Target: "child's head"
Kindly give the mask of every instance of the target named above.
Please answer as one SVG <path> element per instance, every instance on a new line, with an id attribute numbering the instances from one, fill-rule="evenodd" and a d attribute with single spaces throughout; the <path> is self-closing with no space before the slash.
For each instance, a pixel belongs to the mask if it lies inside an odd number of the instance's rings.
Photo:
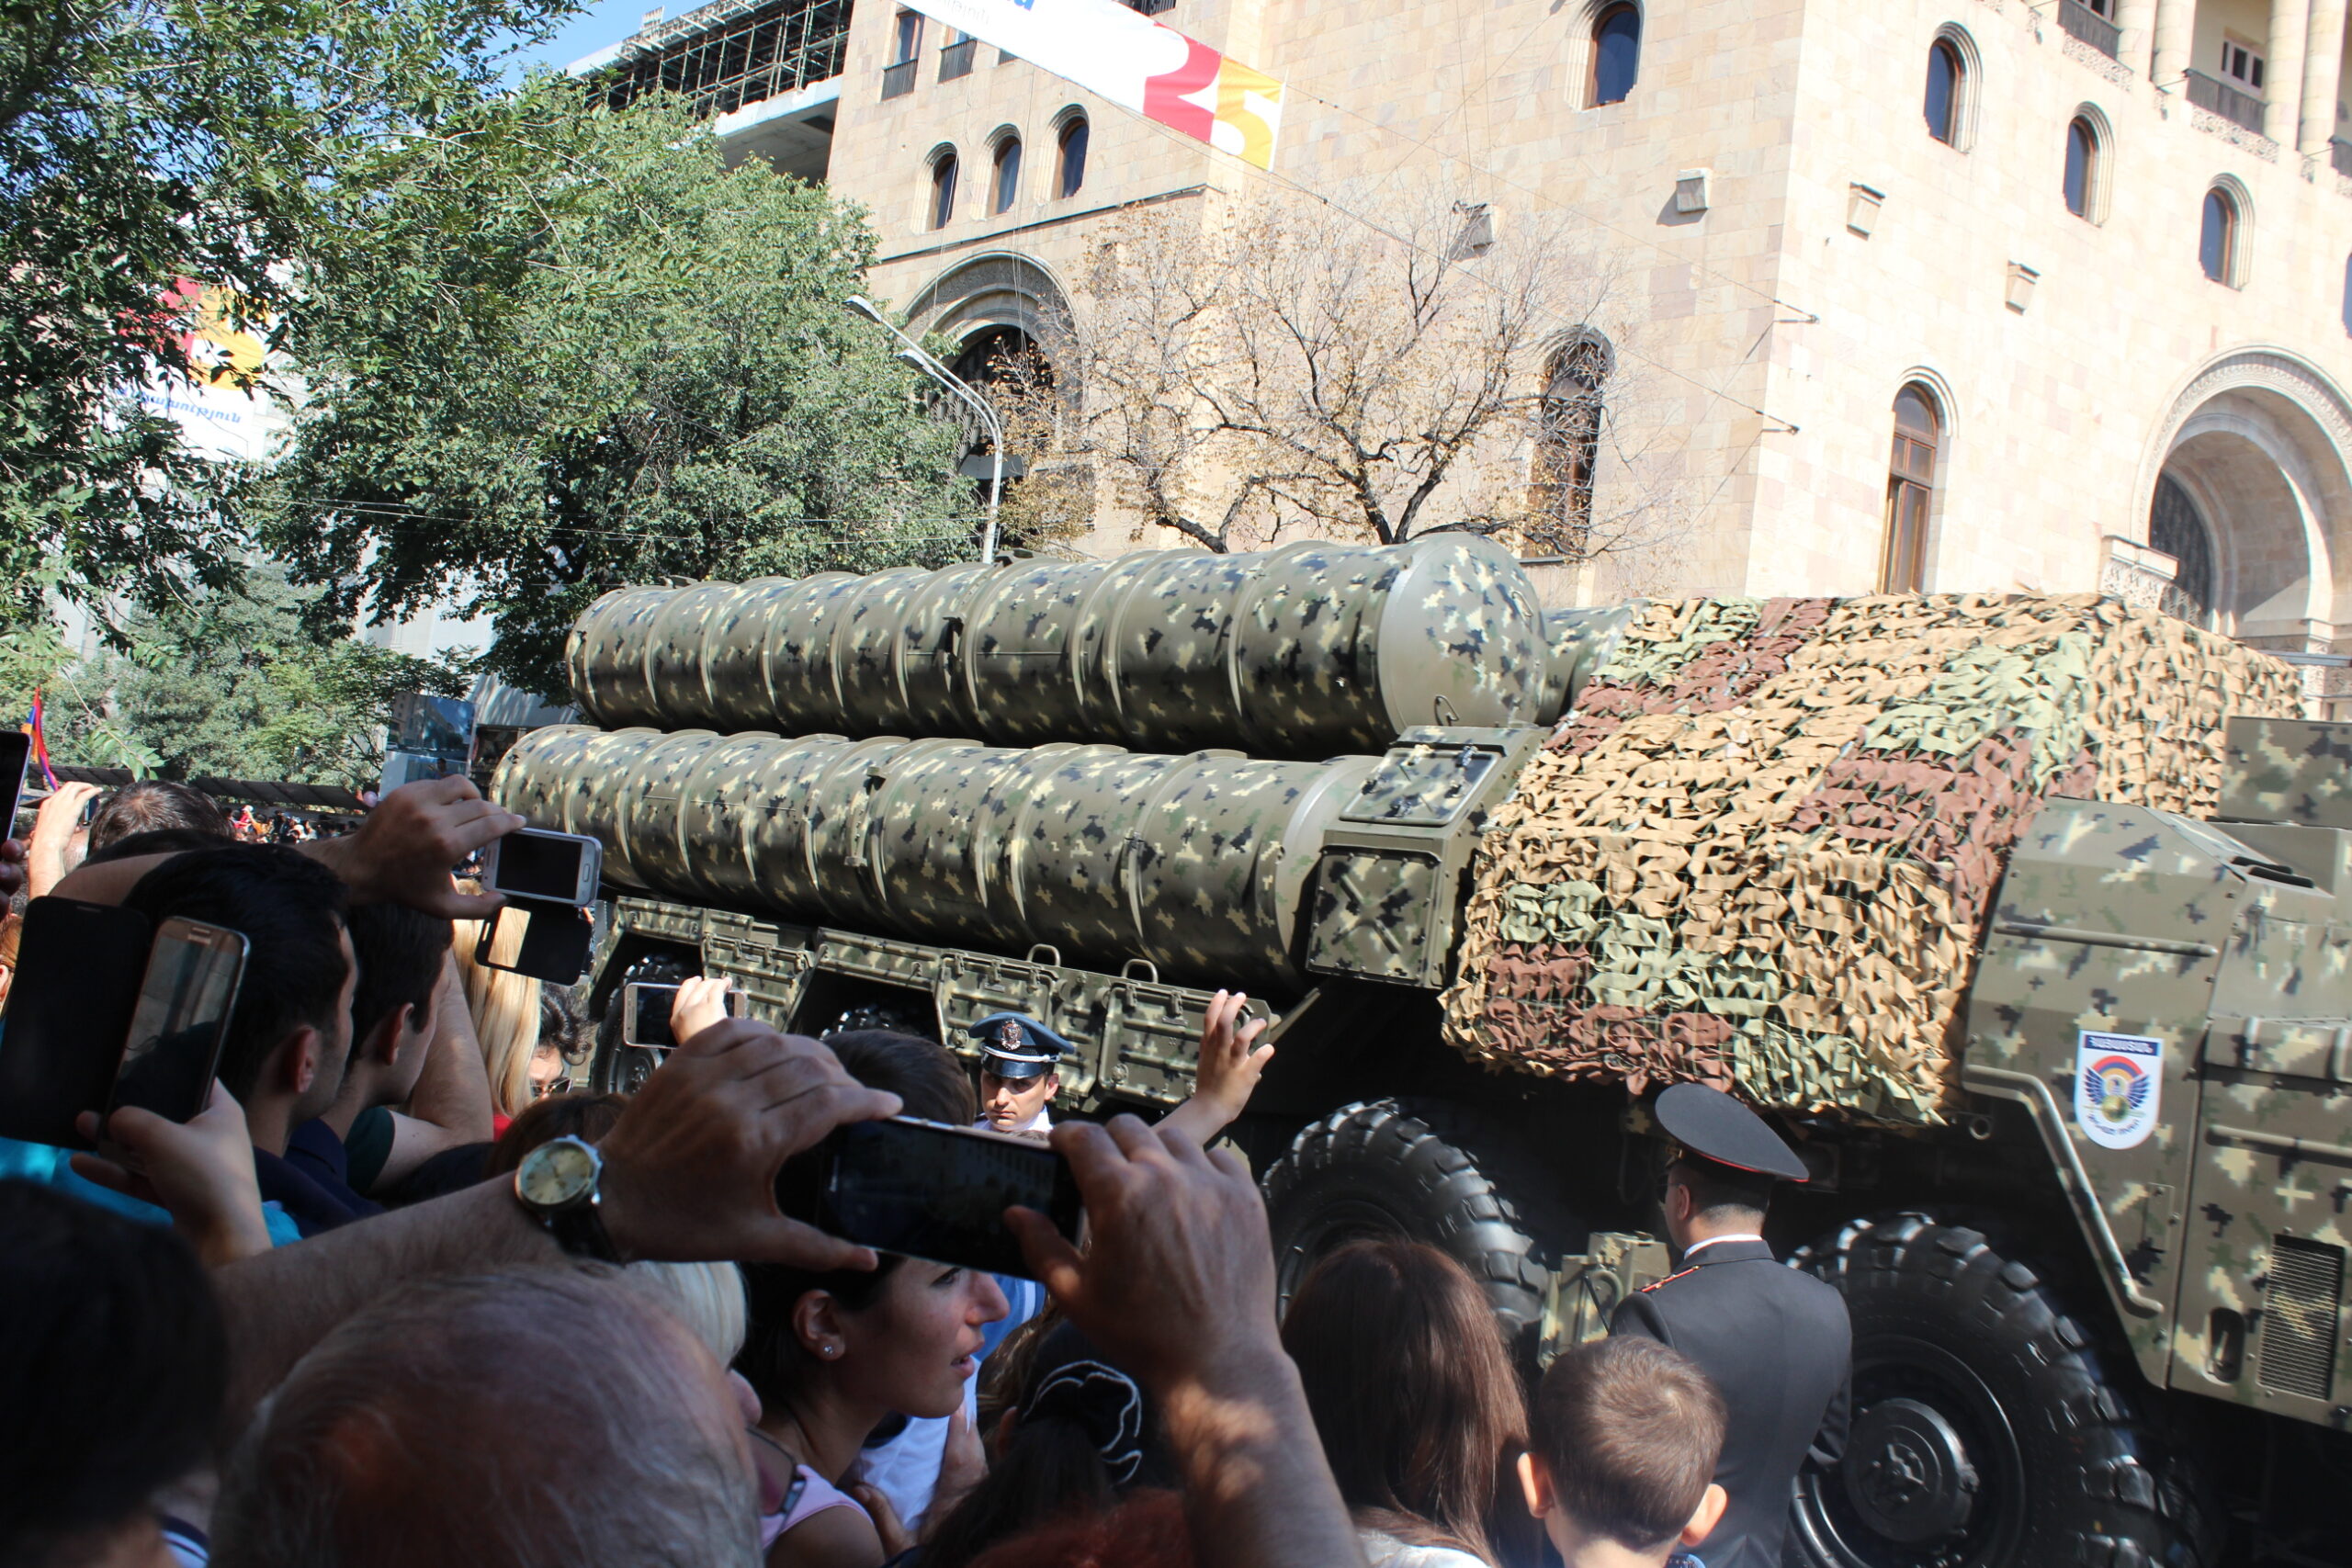
<path id="1" fill-rule="evenodd" d="M 1527 1500 L 1568 1568 L 1625 1568 L 1663 1563 L 1678 1547 L 1697 1546 L 1722 1517 L 1726 1495 L 1712 1480 L 1725 1430 L 1725 1407 L 1712 1382 L 1695 1363 L 1655 1340 L 1628 1336 L 1587 1343 L 1562 1355 L 1544 1375 L 1532 1408 L 1531 1450 L 1519 1463 Z"/>

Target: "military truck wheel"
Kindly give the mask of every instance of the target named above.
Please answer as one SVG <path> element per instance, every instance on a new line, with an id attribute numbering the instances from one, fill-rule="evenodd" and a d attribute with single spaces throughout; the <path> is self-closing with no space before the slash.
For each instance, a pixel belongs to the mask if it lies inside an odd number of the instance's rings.
<path id="1" fill-rule="evenodd" d="M 1581 1246 L 1582 1231 L 1558 1219 L 1544 1180 L 1496 1124 L 1440 1102 L 1389 1099 L 1348 1105 L 1305 1127 L 1263 1179 L 1277 1265 L 1280 1303 L 1285 1308 L 1317 1259 L 1351 1241 L 1368 1236 L 1405 1236 L 1438 1247 L 1460 1261 L 1481 1284 L 1512 1339 L 1539 1322 L 1545 1286 L 1562 1251 Z"/>
<path id="2" fill-rule="evenodd" d="M 2050 1568 L 2087 1562 L 2122 1568 L 2192 1568 L 2210 1560 L 2198 1493 L 2092 1352 L 2090 1336 L 2030 1267 L 1998 1253 L 1981 1232 L 1914 1213 L 1856 1221 L 1799 1254 L 1795 1261 L 1841 1290 L 1853 1318 L 1852 1426 L 1840 1464 L 1831 1469 L 1809 1463 L 1798 1480 L 1785 1562 L 1798 1568 Z"/>
<path id="3" fill-rule="evenodd" d="M 627 1044 L 623 1038 L 623 1011 L 628 983 L 677 984 L 696 972 L 684 959 L 656 952 L 631 963 L 611 992 L 598 1025 L 596 1043 L 590 1068 L 590 1089 L 597 1093 L 634 1093 L 661 1064 L 658 1052 Z"/>

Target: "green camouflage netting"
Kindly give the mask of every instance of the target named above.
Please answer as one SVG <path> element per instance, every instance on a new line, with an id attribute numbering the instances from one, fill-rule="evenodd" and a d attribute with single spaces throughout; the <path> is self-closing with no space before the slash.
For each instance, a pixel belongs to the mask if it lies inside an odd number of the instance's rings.
<path id="1" fill-rule="evenodd" d="M 2092 596 L 1892 596 L 1844 601 L 1714 599 L 1649 605 L 1497 813 L 1477 861 L 1460 976 L 1445 996 L 1448 1037 L 1473 1060 L 1552 1076 L 1623 1080 L 1637 1092 L 1655 1081 L 1710 1081 L 1767 1106 L 1843 1111 L 1895 1126 L 1936 1122 L 1950 1087 L 1951 1034 L 2003 857 L 2045 794 L 2093 796 L 2201 816 L 2212 809 L 2227 715 L 2300 716 L 2300 687 L 2290 668 L 2174 619 Z"/>

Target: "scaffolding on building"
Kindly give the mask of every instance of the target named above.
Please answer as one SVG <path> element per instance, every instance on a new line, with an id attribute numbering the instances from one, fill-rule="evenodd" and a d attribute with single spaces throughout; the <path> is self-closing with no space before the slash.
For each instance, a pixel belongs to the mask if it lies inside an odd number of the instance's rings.
<path id="1" fill-rule="evenodd" d="M 696 115 L 727 114 L 752 104 L 788 94 L 842 73 L 851 0 L 724 0 L 647 28 L 629 42 L 604 77 L 606 104 L 617 111 L 648 93 L 671 93 L 687 96 Z"/>

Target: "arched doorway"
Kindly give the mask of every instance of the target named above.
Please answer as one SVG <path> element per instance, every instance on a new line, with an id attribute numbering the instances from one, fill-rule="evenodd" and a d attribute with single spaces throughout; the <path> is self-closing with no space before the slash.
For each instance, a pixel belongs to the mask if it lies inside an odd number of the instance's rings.
<path id="1" fill-rule="evenodd" d="M 2285 652 L 2333 652 L 2339 624 L 2352 639 L 2352 406 L 2317 368 L 2280 353 L 2251 352 L 2226 357 L 2199 375 L 2176 401 L 2148 492 L 2148 545 L 2175 560 L 2174 579 L 2160 602 L 2167 612 L 2260 648 Z"/>

